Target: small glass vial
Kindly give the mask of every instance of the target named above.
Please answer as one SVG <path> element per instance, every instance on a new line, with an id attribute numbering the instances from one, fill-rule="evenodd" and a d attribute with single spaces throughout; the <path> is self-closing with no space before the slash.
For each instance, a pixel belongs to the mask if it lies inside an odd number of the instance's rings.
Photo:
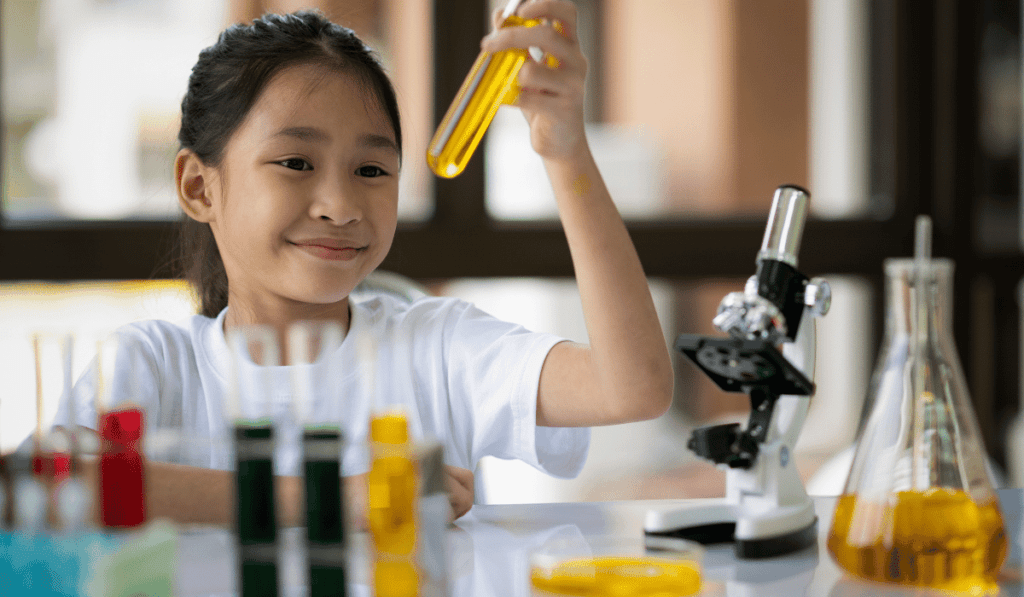
<path id="1" fill-rule="evenodd" d="M 987 474 L 980 435 L 951 331 L 952 261 L 945 259 L 893 259 L 885 261 L 887 305 L 886 336 L 868 395 L 870 410 L 860 435 L 851 472 L 838 503 L 827 546 L 837 563 L 849 573 L 868 580 L 978 594 L 996 590 L 995 578 L 1007 552 L 1007 540 L 997 498 Z"/>

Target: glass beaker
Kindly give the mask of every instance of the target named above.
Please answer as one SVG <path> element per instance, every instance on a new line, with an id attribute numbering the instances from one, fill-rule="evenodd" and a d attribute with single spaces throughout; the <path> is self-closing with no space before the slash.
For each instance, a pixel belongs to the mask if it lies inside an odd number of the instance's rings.
<path id="1" fill-rule="evenodd" d="M 996 590 L 995 577 L 1008 551 L 1004 525 L 993 487 L 987 473 L 982 442 L 951 331 L 951 312 L 953 261 L 946 259 L 904 259 L 886 260 L 886 337 L 869 389 L 870 410 L 860 434 L 853 465 L 837 507 L 827 547 L 838 564 L 850 574 L 870 580 L 979 593 Z"/>

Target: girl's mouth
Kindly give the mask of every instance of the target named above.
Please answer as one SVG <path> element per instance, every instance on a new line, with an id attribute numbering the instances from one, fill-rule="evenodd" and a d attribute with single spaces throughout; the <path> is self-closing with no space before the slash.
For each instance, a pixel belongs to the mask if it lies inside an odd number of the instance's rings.
<path id="1" fill-rule="evenodd" d="M 336 243 L 322 244 L 315 241 L 302 243 L 292 243 L 297 247 L 307 253 L 321 259 L 332 261 L 349 261 L 355 258 L 368 247 L 341 246 Z"/>

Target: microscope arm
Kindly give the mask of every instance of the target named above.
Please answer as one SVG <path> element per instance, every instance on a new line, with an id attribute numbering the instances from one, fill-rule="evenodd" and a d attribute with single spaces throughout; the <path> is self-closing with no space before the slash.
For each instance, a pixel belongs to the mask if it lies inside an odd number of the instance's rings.
<path id="1" fill-rule="evenodd" d="M 774 416 L 766 438 L 766 442 L 781 440 L 790 445 L 795 445 L 807 415 L 810 400 L 810 396 L 782 395 L 776 403 Z M 783 345 L 782 355 L 812 382 L 815 378 L 816 322 L 815 318 L 805 318 L 794 341 Z"/>

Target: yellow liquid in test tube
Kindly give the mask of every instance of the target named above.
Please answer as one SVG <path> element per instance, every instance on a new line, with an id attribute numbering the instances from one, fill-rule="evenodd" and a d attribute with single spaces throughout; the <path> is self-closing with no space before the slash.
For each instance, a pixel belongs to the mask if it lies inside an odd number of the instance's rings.
<path id="1" fill-rule="evenodd" d="M 828 539 L 828 548 L 840 566 L 853 575 L 870 580 L 978 594 L 996 591 L 995 577 L 1006 555 L 1007 545 L 1002 518 L 996 501 L 979 505 L 961 490 L 932 489 L 925 492 L 898 491 L 892 504 L 857 504 L 857 495 L 844 495 L 839 498 L 832 529 Z M 869 533 L 858 529 L 873 529 Z"/>
<path id="2" fill-rule="evenodd" d="M 553 594 L 583 597 L 618 597 L 622 596 L 641 597 L 685 596 L 697 594 L 701 587 L 701 575 L 696 567 L 686 562 L 674 562 L 655 558 L 633 557 L 598 557 L 568 560 L 558 564 L 553 568 L 534 568 L 531 572 L 531 582 L 534 588 Z"/>
<path id="3" fill-rule="evenodd" d="M 379 597 L 412 597 L 418 594 L 419 581 L 415 563 L 416 531 L 416 504 L 418 489 L 417 470 L 411 456 L 408 433 L 408 423 L 404 414 L 392 412 L 376 416 L 371 420 L 372 463 L 367 482 L 368 492 L 368 523 L 375 550 L 374 576 L 375 594 Z"/>
<path id="4" fill-rule="evenodd" d="M 438 177 L 452 178 L 461 173 L 465 168 L 501 104 L 513 104 L 519 92 L 516 76 L 530 53 L 524 49 L 512 49 L 493 53 L 481 52 L 439 126 L 427 150 L 427 164 Z M 500 27 L 521 26 L 531 27 L 543 23 L 538 19 L 525 20 L 511 13 L 505 19 Z M 557 60 L 548 56 L 547 63 L 551 66 L 557 66 Z M 560 24 L 554 23 L 555 28 L 561 32 Z"/>

